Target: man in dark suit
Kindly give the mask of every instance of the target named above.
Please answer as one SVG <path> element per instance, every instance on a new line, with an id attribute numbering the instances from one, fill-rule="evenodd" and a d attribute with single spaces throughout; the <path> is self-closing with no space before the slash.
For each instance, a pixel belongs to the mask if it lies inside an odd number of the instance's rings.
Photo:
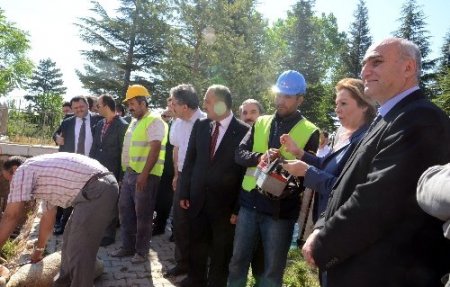
<path id="1" fill-rule="evenodd" d="M 92 132 L 97 123 L 102 117 L 98 115 L 92 115 L 89 113 L 87 99 L 83 96 L 76 96 L 70 100 L 73 113 L 73 117 L 71 117 L 64 119 L 59 127 L 52 136 L 59 148 L 59 152 L 73 152 L 89 155 L 90 149 L 92 145 Z M 86 128 L 84 150 L 81 152 L 77 150 L 78 139 L 83 117 L 86 122 Z"/>
<path id="2" fill-rule="evenodd" d="M 59 127 L 52 136 L 55 142 L 59 147 L 59 152 L 64 152 L 79 153 L 88 156 L 91 148 L 93 139 L 92 136 L 92 132 L 96 124 L 103 117 L 96 115 L 91 115 L 88 110 L 88 104 L 87 99 L 83 96 L 76 96 L 70 100 L 73 116 L 63 120 Z M 54 234 L 59 235 L 63 233 L 68 219 L 72 211 L 71 206 L 65 209 L 59 208 L 56 216 L 56 220 Z M 84 122 L 85 127 L 84 136 L 84 144 L 79 144 L 80 132 Z"/>
<path id="3" fill-rule="evenodd" d="M 99 97 L 96 105 L 100 115 L 104 117 L 104 119 L 98 122 L 94 130 L 92 147 L 89 156 L 97 160 L 110 171 L 113 173 L 118 182 L 120 182 L 122 177 L 121 158 L 123 142 L 125 133 L 128 127 L 128 123 L 121 117 L 115 114 L 115 107 L 116 103 L 112 97 L 108 95 L 103 95 Z M 116 204 L 114 211 L 114 217 L 106 229 L 105 234 L 101 242 L 100 246 L 107 246 L 115 242 L 116 229 L 118 221 L 118 209 Z"/>
<path id="4" fill-rule="evenodd" d="M 442 223 L 423 212 L 419 207 L 415 195 L 416 186 L 420 175 L 427 167 L 448 162 L 450 158 L 450 125 L 448 117 L 439 109 L 427 100 L 418 86 L 421 68 L 420 52 L 416 44 L 404 39 L 390 38 L 370 47 L 364 57 L 362 72 L 366 93 L 380 104 L 379 116 L 348 160 L 335 184 L 331 193 L 327 209 L 303 247 L 303 253 L 308 262 L 327 272 L 327 287 L 344 286 L 414 286 L 418 287 L 441 286 L 440 277 L 448 270 L 444 263 L 450 258 L 448 244 L 442 234 L 441 228 Z"/>
<path id="5" fill-rule="evenodd" d="M 180 206 L 188 211 L 191 219 L 190 226 L 190 253 L 188 277 L 182 286 L 212 286 L 216 287 L 225 286 L 228 273 L 228 266 L 232 253 L 232 248 L 237 210 L 237 202 L 240 186 L 245 170 L 234 162 L 234 153 L 240 142 L 249 129 L 249 126 L 234 117 L 231 111 L 232 105 L 231 93 L 227 87 L 220 85 L 214 85 L 208 88 L 204 98 L 204 107 L 208 118 L 199 120 L 194 124 L 189 141 L 181 181 Z M 208 256 L 210 260 L 210 264 L 208 269 Z"/>

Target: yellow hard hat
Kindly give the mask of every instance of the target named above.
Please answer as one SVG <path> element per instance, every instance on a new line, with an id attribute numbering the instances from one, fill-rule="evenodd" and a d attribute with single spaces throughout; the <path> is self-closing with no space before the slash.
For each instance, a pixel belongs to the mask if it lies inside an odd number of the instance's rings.
<path id="1" fill-rule="evenodd" d="M 150 93 L 148 91 L 145 87 L 141 85 L 136 84 L 134 85 L 130 85 L 126 93 L 126 97 L 123 102 L 126 102 L 131 99 L 136 97 L 141 96 L 150 97 Z"/>

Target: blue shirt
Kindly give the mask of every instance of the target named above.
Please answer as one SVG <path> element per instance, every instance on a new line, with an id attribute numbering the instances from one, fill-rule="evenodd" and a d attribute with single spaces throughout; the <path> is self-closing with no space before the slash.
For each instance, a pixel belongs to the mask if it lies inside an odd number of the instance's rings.
<path id="1" fill-rule="evenodd" d="M 325 211 L 328 201 L 328 197 L 337 178 L 340 174 L 347 160 L 350 156 L 356 146 L 364 136 L 369 126 L 364 125 L 352 134 L 347 144 L 341 147 L 340 149 L 329 154 L 323 158 L 319 158 L 309 153 L 305 153 L 301 160 L 302 160 L 310 165 L 305 174 L 303 185 L 312 189 L 315 191 L 313 213 L 313 222 L 317 221 L 321 213 Z"/>
<path id="2" fill-rule="evenodd" d="M 383 117 L 385 117 L 388 112 L 399 102 L 407 96 L 419 89 L 419 86 L 415 86 L 409 89 L 408 89 L 393 97 L 380 106 L 378 110 L 379 114 Z"/>

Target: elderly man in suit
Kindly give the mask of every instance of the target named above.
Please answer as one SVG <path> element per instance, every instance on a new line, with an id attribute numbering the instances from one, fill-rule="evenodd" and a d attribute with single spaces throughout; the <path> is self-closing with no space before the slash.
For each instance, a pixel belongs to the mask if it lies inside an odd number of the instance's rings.
<path id="1" fill-rule="evenodd" d="M 182 285 L 199 287 L 206 286 L 225 286 L 228 273 L 228 266 L 232 253 L 232 249 L 237 210 L 236 210 L 240 184 L 244 174 L 244 169 L 234 162 L 234 153 L 242 139 L 249 130 L 249 126 L 236 118 L 231 111 L 232 105 L 232 97 L 228 88 L 221 85 L 214 85 L 208 88 L 204 98 L 204 108 L 208 118 L 199 120 L 194 125 L 190 137 L 181 177 L 180 203 L 181 207 L 188 210 L 190 218 L 190 254 L 188 278 Z M 208 269 L 208 256 L 210 260 L 210 264 Z"/>
<path id="2" fill-rule="evenodd" d="M 82 154 L 88 156 L 92 145 L 93 139 L 92 135 L 95 126 L 102 117 L 97 115 L 93 115 L 89 113 L 87 97 L 81 96 L 77 96 L 70 99 L 71 108 L 73 113 L 72 117 L 65 118 L 57 130 L 53 135 L 54 142 L 59 146 L 59 152 L 66 152 Z M 71 207 L 63 209 L 60 206 L 57 213 L 54 234 L 59 235 L 63 233 L 68 219 L 72 211 Z"/>
<path id="3" fill-rule="evenodd" d="M 303 253 L 308 262 L 327 272 L 327 287 L 350 286 L 413 286 L 417 287 L 440 286 L 440 277 L 448 270 L 449 246 L 442 234 L 441 227 L 442 223 L 421 210 L 415 196 L 416 186 L 421 173 L 431 165 L 447 163 L 450 159 L 450 125 L 448 116 L 426 99 L 418 84 L 421 70 L 421 58 L 419 49 L 415 44 L 407 40 L 398 38 L 389 38 L 370 47 L 364 56 L 362 74 L 366 93 L 380 104 L 379 114 L 366 135 L 350 157 L 343 169 L 332 190 L 326 212 L 316 225 L 316 229 L 309 237 L 303 248 Z"/>
<path id="4" fill-rule="evenodd" d="M 109 95 L 103 95 L 99 97 L 96 105 L 100 115 L 104 117 L 104 119 L 98 122 L 94 130 L 93 137 L 93 142 L 89 156 L 92 158 L 96 159 L 113 173 L 119 183 L 123 174 L 121 166 L 121 158 L 124 136 L 129 124 L 121 117 L 115 114 L 115 100 Z M 117 222 L 118 222 L 118 211 L 117 204 L 114 213 L 114 217 L 110 224 L 107 228 L 104 236 L 101 242 L 101 246 L 107 246 L 114 243 L 115 239 Z"/>

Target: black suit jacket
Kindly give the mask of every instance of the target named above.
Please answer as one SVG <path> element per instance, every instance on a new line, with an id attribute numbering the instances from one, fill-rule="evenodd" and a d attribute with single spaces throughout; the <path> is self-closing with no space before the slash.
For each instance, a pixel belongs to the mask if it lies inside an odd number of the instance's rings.
<path id="1" fill-rule="evenodd" d="M 58 129 L 53 133 L 53 139 L 56 143 L 56 135 L 59 134 L 64 137 L 64 145 L 59 146 L 59 152 L 75 152 L 75 125 L 76 117 L 72 115 L 71 117 L 64 119 L 61 123 Z M 90 124 L 92 133 L 93 133 L 95 126 L 100 119 L 104 118 L 99 115 L 90 115 Z"/>
<path id="2" fill-rule="evenodd" d="M 93 134 L 93 142 L 89 156 L 97 160 L 115 175 L 116 179 L 120 180 L 122 175 L 121 162 L 121 158 L 124 136 L 128 127 L 128 123 L 121 117 L 115 117 L 104 135 L 103 140 L 101 137 L 102 130 L 105 123 L 105 119 L 99 121 L 95 127 Z"/>
<path id="3" fill-rule="evenodd" d="M 240 142 L 250 128 L 247 124 L 233 117 L 217 149 L 213 159 L 210 161 L 210 144 L 212 129 L 212 121 L 206 118 L 199 120 L 194 124 L 190 137 L 182 173 L 180 199 L 190 199 L 189 215 L 194 218 L 200 211 L 204 207 L 218 215 L 231 215 L 236 208 L 240 188 L 245 170 L 243 167 L 235 163 L 234 158 L 234 154 Z"/>
<path id="4" fill-rule="evenodd" d="M 402 100 L 364 137 L 347 162 L 333 188 L 324 217 L 317 224 L 323 228 L 318 234 L 316 243 L 313 248 L 313 257 L 320 269 L 328 271 L 328 286 L 381 286 L 385 287 L 396 286 L 440 286 L 439 279 L 443 271 L 447 269 L 441 257 L 448 256 L 449 245 L 442 235 L 441 222 L 424 213 L 419 207 L 415 197 L 417 181 L 424 170 L 432 165 L 450 162 L 450 125 L 448 116 L 428 101 L 420 91 L 416 91 Z"/>

